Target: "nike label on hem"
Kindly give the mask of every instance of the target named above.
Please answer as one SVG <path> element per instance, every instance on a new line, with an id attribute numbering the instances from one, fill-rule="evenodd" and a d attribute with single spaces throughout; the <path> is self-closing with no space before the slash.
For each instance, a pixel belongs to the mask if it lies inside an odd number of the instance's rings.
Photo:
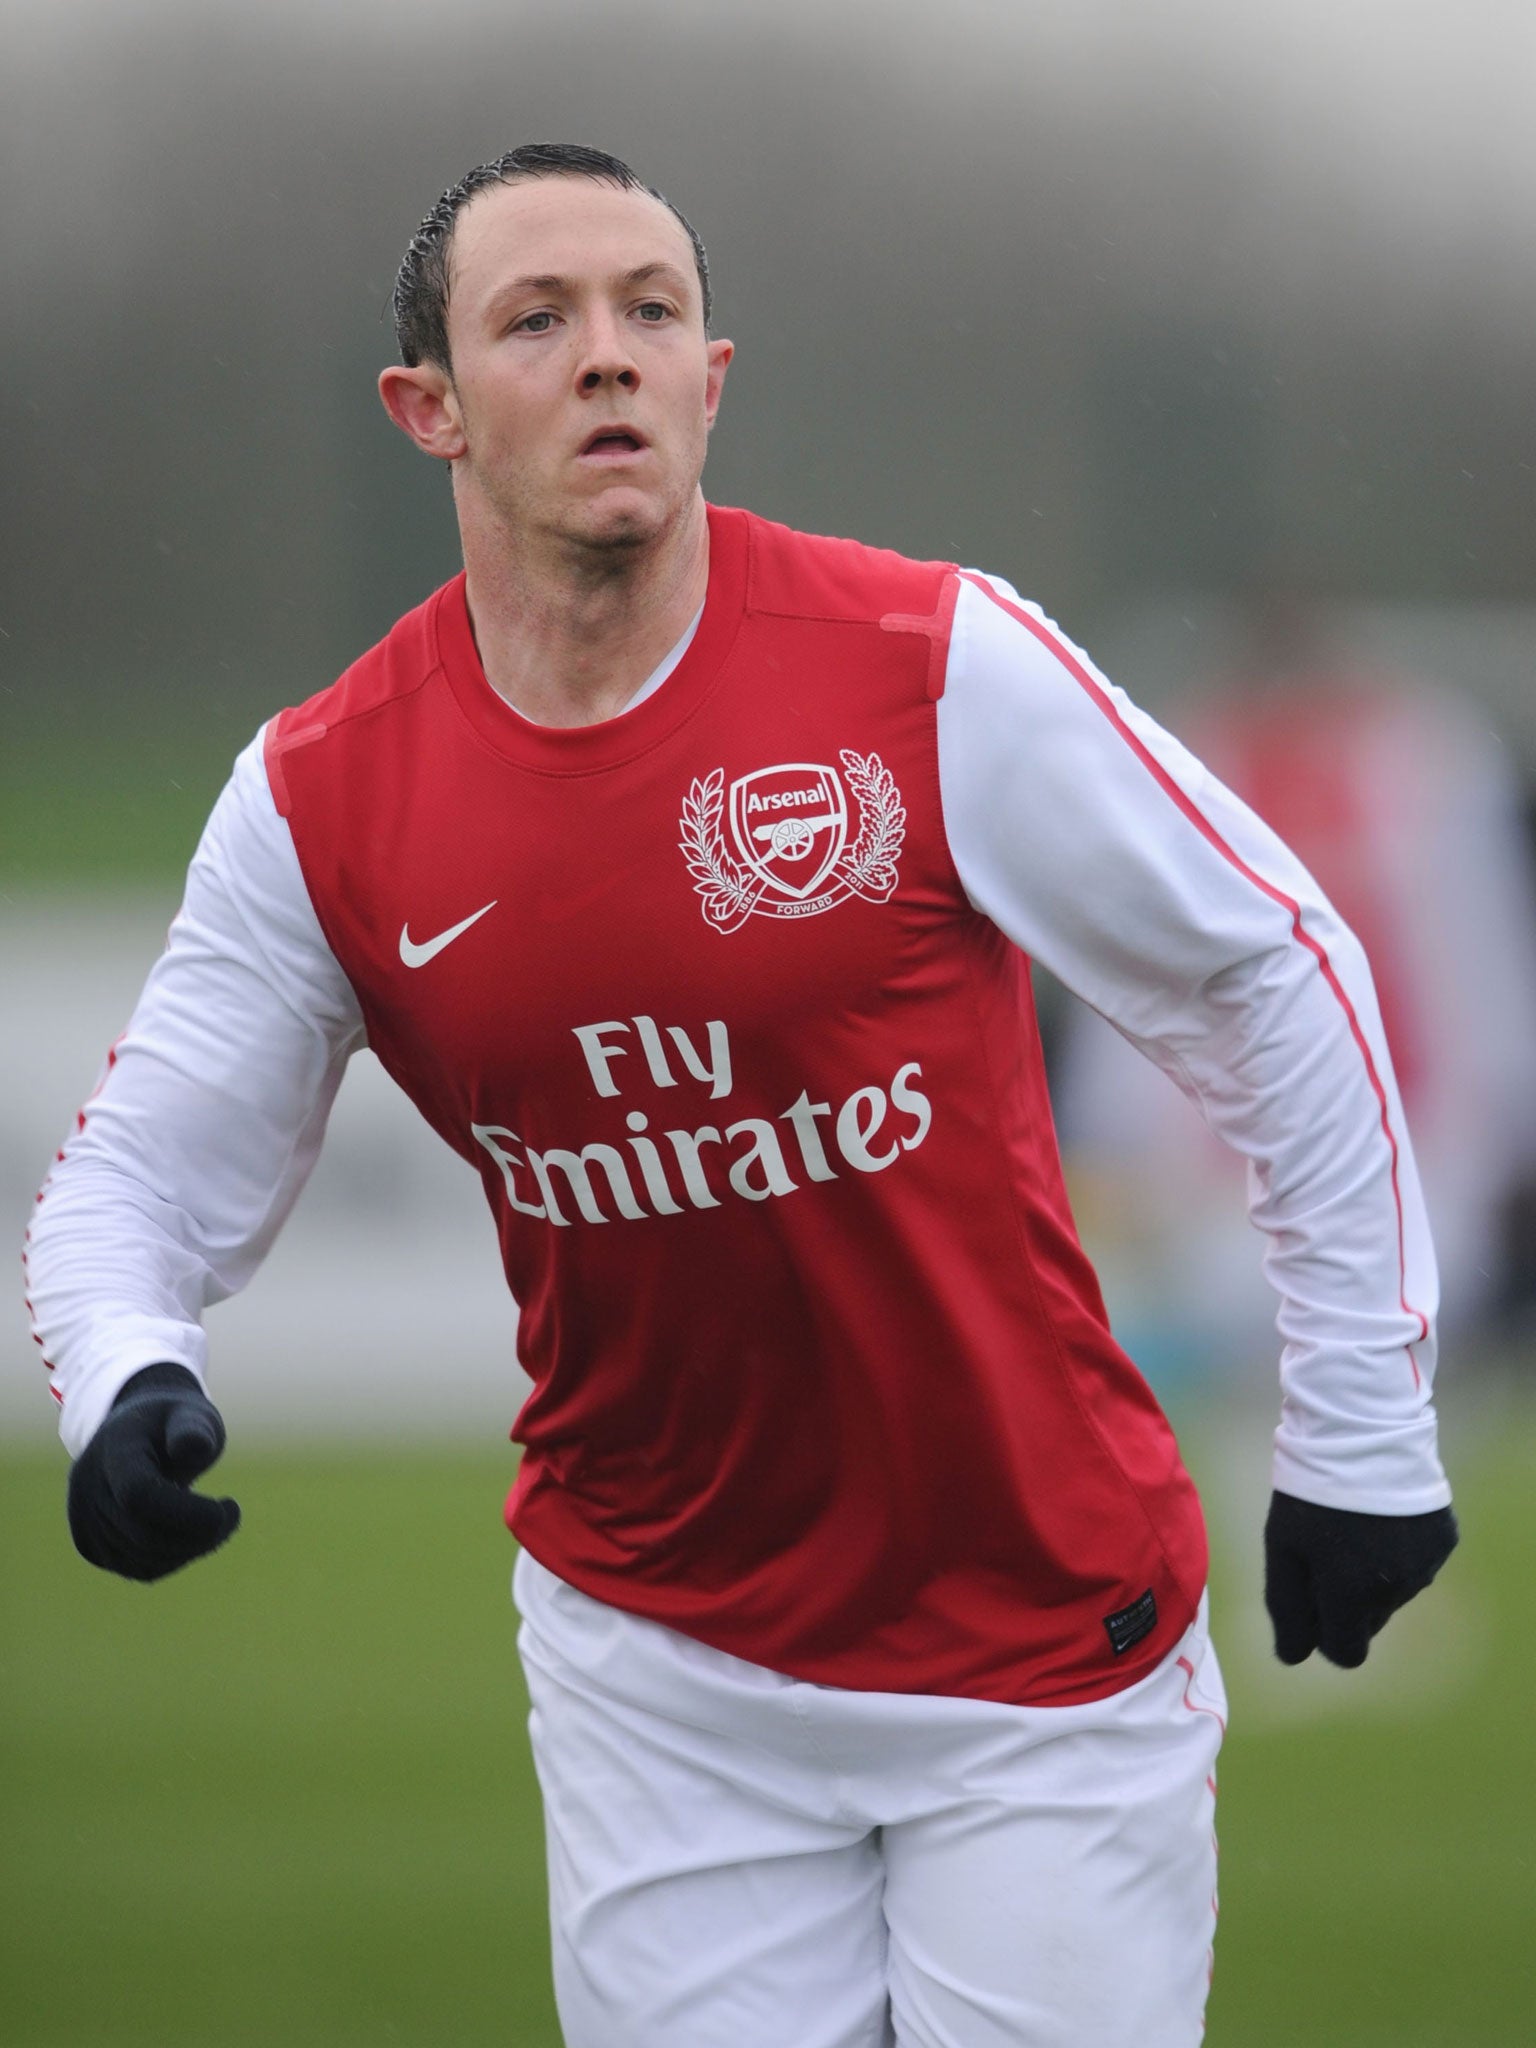
<path id="1" fill-rule="evenodd" d="M 1152 1632 L 1158 1622 L 1154 1592 L 1149 1588 L 1132 1604 L 1104 1618 L 1104 1624 L 1114 1655 L 1119 1656 Z"/>

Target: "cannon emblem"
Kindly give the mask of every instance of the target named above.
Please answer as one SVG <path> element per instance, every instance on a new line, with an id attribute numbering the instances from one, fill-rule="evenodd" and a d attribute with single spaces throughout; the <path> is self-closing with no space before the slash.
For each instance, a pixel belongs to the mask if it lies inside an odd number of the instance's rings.
<path id="1" fill-rule="evenodd" d="M 894 891 L 907 818 L 897 787 L 878 755 L 842 750 L 842 772 L 826 764 L 783 763 L 738 777 L 726 788 L 721 768 L 694 782 L 682 807 L 680 846 L 702 901 L 706 920 L 721 932 L 733 930 L 754 913 L 790 918 L 815 915 L 854 895 L 873 903 L 886 902 Z M 858 805 L 857 833 L 850 844 L 849 790 Z M 723 824 L 728 823 L 732 845 L 727 845 Z"/>

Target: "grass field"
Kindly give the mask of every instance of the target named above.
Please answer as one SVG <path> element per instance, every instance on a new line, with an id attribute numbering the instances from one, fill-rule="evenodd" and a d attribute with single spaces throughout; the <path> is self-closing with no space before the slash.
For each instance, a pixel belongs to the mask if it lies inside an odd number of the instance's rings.
<path id="1" fill-rule="evenodd" d="M 9 2048 L 557 2048 L 547 1977 L 541 1840 L 507 1596 L 511 1546 L 497 1525 L 509 1456 L 236 1450 L 220 1469 L 245 1506 L 247 1524 L 226 1554 L 154 1589 L 117 1583 L 77 1563 L 61 1520 L 61 1456 L 15 1452 L 0 1459 L 0 1542 L 6 1559 L 0 1716 L 5 1851 L 0 1872 L 0 2040 Z M 1455 1463 L 1466 1541 L 1437 1592 L 1404 1618 L 1401 1649 L 1374 1657 L 1359 1695 L 1264 1666 L 1248 1560 L 1219 1559 L 1214 1602 L 1235 1717 L 1222 1765 L 1222 1919 L 1208 2042 L 1221 2048 L 1522 2048 L 1536 2038 L 1536 1637 L 1536 1412 L 1528 1409 L 1460 1445 Z M 1221 1453 L 1196 1441 L 1197 1471 Z"/>
<path id="2" fill-rule="evenodd" d="M 5 746 L 0 746 L 0 872 L 5 889 L 118 888 L 126 884 L 163 881 L 177 889 L 211 807 L 239 752 L 265 716 L 308 689 L 274 681 L 258 704 L 249 692 L 217 692 L 196 702 L 177 692 L 126 677 L 116 691 L 47 693 L 35 687 L 0 696 L 6 722 Z"/>

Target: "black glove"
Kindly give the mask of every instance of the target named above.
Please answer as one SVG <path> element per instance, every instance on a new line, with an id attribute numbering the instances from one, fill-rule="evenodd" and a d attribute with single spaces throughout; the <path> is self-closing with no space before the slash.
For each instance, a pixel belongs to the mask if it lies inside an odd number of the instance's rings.
<path id="1" fill-rule="evenodd" d="M 221 1545 L 240 1526 L 239 1504 L 190 1491 L 190 1482 L 212 1465 L 225 1448 L 223 1419 L 187 1367 L 157 1363 L 138 1372 L 124 1384 L 99 1428 L 71 1467 L 68 1488 L 68 1519 L 76 1548 L 90 1563 L 143 1582 L 159 1579 Z"/>
<path id="2" fill-rule="evenodd" d="M 1410 1516 L 1368 1514 L 1316 1505 L 1275 1491 L 1265 1529 L 1266 1576 L 1264 1597 L 1274 1627 L 1276 1656 L 1288 1666 L 1302 1662 L 1315 1648 L 1336 1665 L 1352 1668 L 1364 1663 L 1370 1641 L 1394 1611 L 1427 1587 L 1458 1542 L 1457 1523 L 1450 1507 Z"/>

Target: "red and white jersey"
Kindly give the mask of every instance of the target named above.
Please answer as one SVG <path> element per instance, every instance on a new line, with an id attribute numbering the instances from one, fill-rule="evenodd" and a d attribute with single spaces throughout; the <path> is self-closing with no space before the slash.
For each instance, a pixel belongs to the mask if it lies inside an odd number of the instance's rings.
<path id="1" fill-rule="evenodd" d="M 1366 967 L 1357 945 L 1283 846 L 1002 583 L 713 509 L 708 599 L 689 646 L 661 684 L 603 724 L 556 730 L 524 721 L 485 682 L 458 578 L 242 758 L 195 857 L 185 906 L 107 1078 L 51 1176 L 30 1232 L 31 1298 L 73 1451 L 86 1441 L 125 1378 L 152 1359 L 204 1367 L 201 1309 L 248 1278 L 303 1183 L 348 1053 L 363 1041 L 485 1184 L 534 1386 L 513 1430 L 526 1449 L 507 1517 L 525 1547 L 570 1584 L 760 1664 L 825 1684 L 1046 1704 L 1094 1698 L 1145 1676 L 1192 1620 L 1206 1574 L 1201 1513 L 1164 1416 L 1111 1335 L 1062 1191 L 1025 958 L 1039 957 L 1196 1095 L 1216 1129 L 1248 1156 L 1286 1343 L 1276 1480 L 1300 1496 L 1367 1511 L 1420 1512 L 1447 1500 L 1429 1397 L 1435 1277 L 1413 1165 Z"/>

